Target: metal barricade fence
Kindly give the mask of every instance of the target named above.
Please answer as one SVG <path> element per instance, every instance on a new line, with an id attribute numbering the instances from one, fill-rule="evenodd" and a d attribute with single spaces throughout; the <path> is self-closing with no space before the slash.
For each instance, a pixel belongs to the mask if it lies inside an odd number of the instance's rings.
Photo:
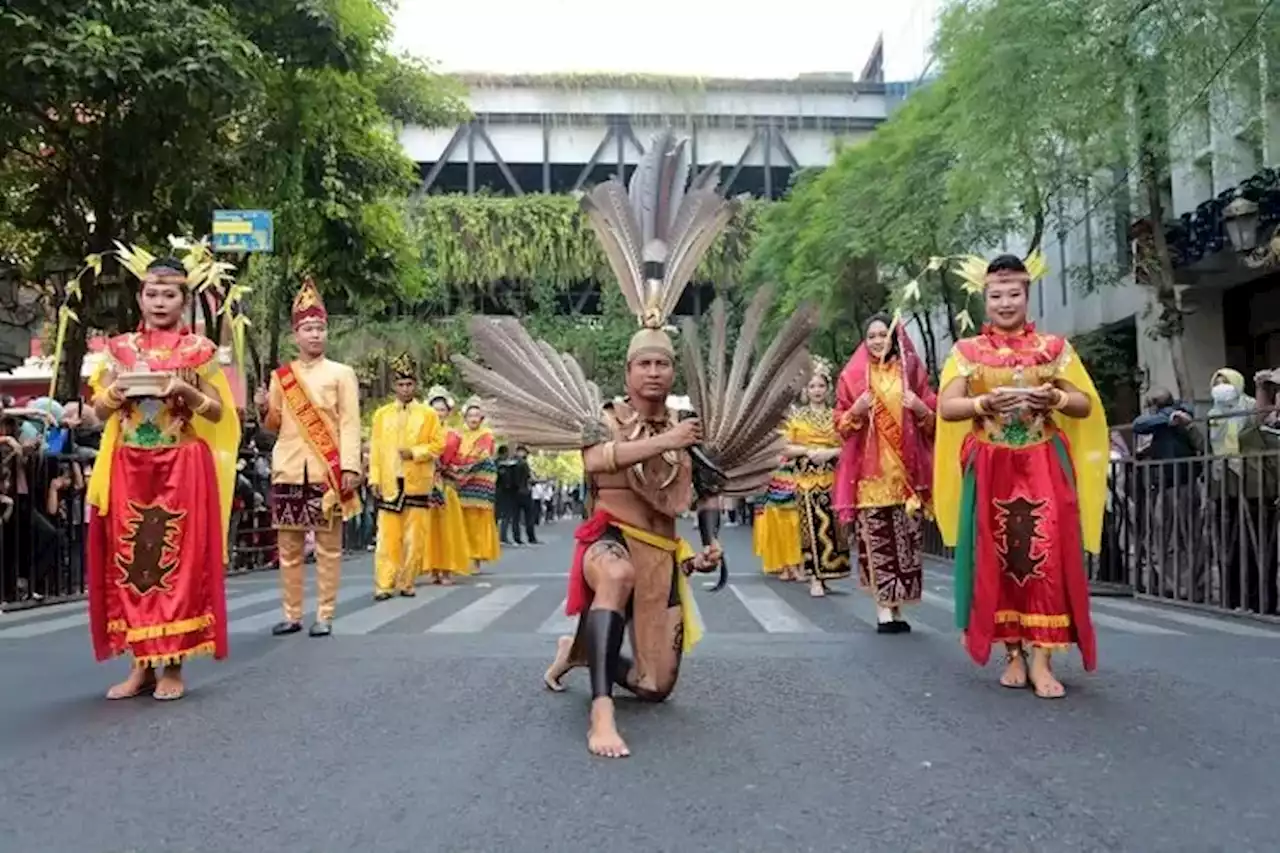
<path id="1" fill-rule="evenodd" d="M 1280 596 L 1276 587 L 1280 570 L 1280 449 L 1226 456 L 1199 455 L 1171 460 L 1127 459 L 1111 460 L 1100 554 L 1086 556 L 1086 568 L 1094 594 L 1129 594 L 1200 607 L 1274 617 L 1280 615 Z M 955 554 L 944 546 L 935 526 L 930 525 L 925 532 L 926 553 L 950 561 Z"/>
<path id="2" fill-rule="evenodd" d="M 34 454 L 21 457 L 7 451 L 0 456 L 0 611 L 22 609 L 83 598 L 86 591 L 86 549 L 89 513 L 84 494 L 93 460 L 78 454 Z M 267 502 L 269 478 L 256 463 L 260 455 L 252 450 L 242 451 L 231 517 L 229 574 L 276 568 L 276 541 Z"/>

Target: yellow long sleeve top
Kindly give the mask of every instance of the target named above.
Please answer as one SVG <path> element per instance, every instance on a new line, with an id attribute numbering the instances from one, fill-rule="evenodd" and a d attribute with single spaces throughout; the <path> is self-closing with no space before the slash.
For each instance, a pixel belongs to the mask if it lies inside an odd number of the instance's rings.
<path id="1" fill-rule="evenodd" d="M 433 408 L 419 401 L 403 404 L 397 401 L 381 406 L 374 414 L 371 426 L 369 484 L 377 488 L 385 501 L 391 501 L 399 496 L 399 478 L 404 477 L 404 493 L 409 496 L 424 496 L 432 491 L 435 473 L 435 461 L 445 447 L 446 432 Z M 400 452 L 405 449 L 411 450 L 412 460 L 403 459 Z"/>

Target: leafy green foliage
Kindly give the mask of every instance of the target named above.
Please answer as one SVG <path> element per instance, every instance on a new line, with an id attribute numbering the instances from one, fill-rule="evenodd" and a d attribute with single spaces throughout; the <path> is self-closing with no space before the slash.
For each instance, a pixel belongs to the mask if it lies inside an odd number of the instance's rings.
<path id="1" fill-rule="evenodd" d="M 422 64 L 388 52 L 391 23 L 383 0 L 116 0 L 80 2 L 15 0 L 0 8 L 0 218 L 11 225 L 0 237 L 16 244 L 19 235 L 39 235 L 27 274 L 39 281 L 54 256 L 79 257 L 108 250 L 115 239 L 160 250 L 168 234 L 206 234 L 214 208 L 259 206 L 276 212 L 276 248 L 282 257 L 258 321 L 273 333 L 303 272 L 312 272 L 335 302 L 380 308 L 425 289 L 419 244 L 403 205 L 416 173 L 396 139 L 396 121 L 438 124 L 466 115 L 460 89 Z M 85 286 L 82 318 L 88 326 L 113 329 L 130 323 L 131 300 L 117 298 L 124 279 L 110 266 Z M 78 370 L 84 331 L 68 343 L 69 370 Z M 0 254 L 20 254 L 9 245 L 0 245 Z"/>

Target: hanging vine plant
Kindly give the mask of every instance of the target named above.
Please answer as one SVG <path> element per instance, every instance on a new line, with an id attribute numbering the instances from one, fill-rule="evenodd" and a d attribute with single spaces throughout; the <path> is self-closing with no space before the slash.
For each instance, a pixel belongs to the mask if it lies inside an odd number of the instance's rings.
<path id="1" fill-rule="evenodd" d="M 514 198 L 458 195 L 431 195 L 419 200 L 414 213 L 424 243 L 423 261 L 433 280 L 457 288 L 489 289 L 496 282 L 543 282 L 562 288 L 570 283 L 609 279 L 613 277 L 599 243 L 573 197 L 562 195 L 531 194 Z M 698 281 L 738 282 L 757 235 L 761 202 L 745 199 L 736 216 L 711 248 L 694 277 Z"/>

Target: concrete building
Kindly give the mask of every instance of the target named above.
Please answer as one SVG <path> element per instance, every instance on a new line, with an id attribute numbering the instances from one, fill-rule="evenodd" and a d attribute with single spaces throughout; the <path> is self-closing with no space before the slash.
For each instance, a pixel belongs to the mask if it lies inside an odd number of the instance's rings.
<path id="1" fill-rule="evenodd" d="M 747 193 L 763 198 L 780 198 L 795 170 L 828 165 L 836 143 L 856 141 L 873 131 L 889 112 L 883 80 L 856 80 L 853 73 L 822 73 L 784 80 L 705 79 L 619 74 L 514 75 L 475 74 L 461 75 L 469 87 L 474 120 L 454 129 L 405 128 L 400 138 L 406 151 L 420 165 L 424 191 L 513 194 L 573 191 L 632 169 L 652 134 L 664 126 L 689 137 L 694 165 L 722 162 L 722 184 L 730 194 Z"/>

